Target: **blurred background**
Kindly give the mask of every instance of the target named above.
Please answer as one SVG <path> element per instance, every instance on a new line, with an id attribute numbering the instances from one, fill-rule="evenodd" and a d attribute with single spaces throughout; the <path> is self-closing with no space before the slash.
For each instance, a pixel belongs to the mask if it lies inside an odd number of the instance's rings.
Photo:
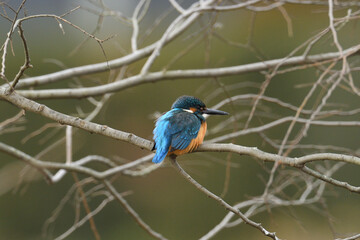
<path id="1" fill-rule="evenodd" d="M 327 2 L 323 4 L 286 4 L 268 11 L 255 11 L 247 9 L 218 13 L 205 13 L 186 31 L 165 47 L 150 70 L 154 72 L 169 69 L 196 69 L 232 66 L 285 57 L 297 47 L 329 25 Z M 102 62 L 123 56 L 131 52 L 130 40 L 133 28 L 118 16 L 98 17 L 102 10 L 98 1 L 40 0 L 27 0 L 20 15 L 51 14 L 61 15 L 77 7 L 82 6 L 64 18 L 100 39 L 109 39 L 102 44 L 103 51 L 98 43 L 71 26 L 62 23 L 63 31 L 54 18 L 35 18 L 22 23 L 28 45 L 33 68 L 26 71 L 26 76 L 37 76 L 73 67 Z M 182 178 L 168 163 L 161 168 L 142 177 L 119 176 L 114 184 L 119 192 L 131 191 L 126 199 L 145 221 L 154 229 L 170 239 L 198 239 L 219 223 L 226 214 L 225 210 L 215 202 L 209 199 Z M 193 95 L 203 99 L 209 108 L 230 96 L 253 93 L 258 94 L 265 79 L 264 71 L 213 79 L 184 79 L 160 81 L 141 85 L 114 93 L 93 121 L 151 140 L 155 118 L 169 109 L 176 98 L 182 95 Z M 66 203 L 57 220 L 50 225 L 47 236 L 42 236 L 43 226 L 75 181 L 69 173 L 60 183 L 49 185 L 38 175 L 26 173 L 25 164 L 0 152 L 0 239 L 54 239 L 73 225 L 75 218 L 76 200 L 72 198 Z M 266 209 L 252 218 L 283 239 L 331 239 L 359 233 L 360 210 L 359 195 L 328 184 L 322 198 L 314 204 Z M 229 178 L 229 187 L 224 199 L 232 205 L 262 194 L 272 165 L 246 156 L 230 155 L 226 153 L 196 153 L 180 157 L 180 164 L 198 181 L 219 196 L 224 190 L 227 158 L 232 163 Z M 62 141 L 47 152 L 42 151 L 65 137 L 65 128 L 50 128 L 30 138 L 32 133 L 52 121 L 32 113 L 28 112 L 14 131 L 0 133 L 0 141 L 20 149 L 31 156 L 38 156 L 43 161 L 65 162 L 65 145 Z M 341 127 L 311 126 L 307 136 L 302 140 L 301 144 L 339 147 L 329 149 L 299 148 L 291 152 L 290 156 L 297 156 L 324 151 L 359 155 L 360 127 Z M 147 151 L 126 143 L 80 130 L 74 130 L 74 160 L 89 155 L 101 155 L 117 161 L 131 161 L 147 155 Z M 319 68 L 299 69 L 276 75 L 271 81 L 265 94 L 296 106 L 300 105 L 314 82 L 318 79 L 324 69 Z M 117 202 L 113 201 L 106 206 L 94 219 L 102 239 L 152 239 L 122 208 Z M 152 1 L 140 24 L 138 48 L 142 48 L 158 40 L 178 14 L 167 0 Z M 244 128 L 253 102 L 249 99 L 226 105 L 221 109 L 231 113 L 233 120 L 215 116 L 208 119 L 209 132 L 206 139 L 210 139 Z M 38 101 L 58 111 L 75 116 L 90 112 L 94 108 L 87 99 L 50 99 Z M 52 89 L 79 86 L 94 86 L 111 81 L 116 73 L 108 71 L 37 87 L 35 89 Z M 262 102 L 249 127 L 255 127 L 285 116 L 294 116 L 295 112 L 272 103 Z M 326 109 L 350 110 L 360 108 L 357 94 L 353 94 L 344 83 L 331 97 Z M 6 72 L 8 79 L 13 79 L 24 60 L 22 41 L 16 32 L 12 39 L 11 50 L 7 56 Z M 222 231 L 212 239 L 267 239 L 254 228 L 243 224 Z M 344 49 L 359 44 L 359 24 L 355 17 L 338 30 L 339 41 Z M 254 133 L 225 141 L 247 146 L 255 146 L 264 151 L 278 153 L 276 149 L 266 142 L 261 134 Z M 130 19 L 139 1 L 122 0 L 103 0 L 106 7 Z M 360 186 L 359 165 L 345 165 L 333 177 Z M 315 44 L 310 54 L 337 52 L 330 33 Z M 19 109 L 6 102 L 0 101 L 0 122 L 18 113 Z M 87 223 L 70 235 L 67 239 L 95 239 Z M 282 140 L 289 124 L 287 123 L 265 131 L 266 137 Z M 329 89 L 330 83 L 324 83 L 305 108 L 311 109 L 321 100 L 320 96 Z M 357 5 L 337 7 L 334 16 L 340 18 L 359 10 Z M 0 42 L 4 42 L 12 23 L 1 16 L 0 21 Z M 22 1 L 15 0 L 5 1 L 6 5 L 2 5 L 2 13 L 14 17 L 8 5 L 17 10 Z M 139 60 L 126 68 L 127 76 L 138 74 L 146 60 Z M 327 120 L 342 121 L 359 121 L 359 114 L 347 116 L 326 116 Z M 303 186 L 297 186 L 284 190 L 285 196 L 294 196 Z M 88 203 L 93 210 L 102 201 L 102 197 L 91 197 Z M 185 0 L 180 2 L 184 9 L 196 1 Z M 358 56 L 349 59 L 354 69 L 358 64 Z M 191 49 L 176 61 L 172 62 L 186 48 Z M 287 167 L 279 167 L 279 172 L 293 171 Z M 359 74 L 355 70 L 352 75 L 356 84 Z M 329 166 L 334 163 L 324 162 L 323 167 Z M 294 129 L 299 130 L 303 125 L 297 124 Z M 218 124 L 228 121 L 225 128 Z M 164 17 L 160 23 L 156 24 L 159 17 Z M 209 28 L 209 22 L 214 22 L 213 28 Z M 101 169 L 95 164 L 90 166 Z M 347 3 L 352 1 L 337 1 Z"/>

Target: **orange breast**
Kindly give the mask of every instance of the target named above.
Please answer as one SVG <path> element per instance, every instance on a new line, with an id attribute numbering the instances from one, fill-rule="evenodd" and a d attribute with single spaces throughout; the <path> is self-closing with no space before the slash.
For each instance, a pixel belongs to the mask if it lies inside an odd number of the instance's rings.
<path id="1" fill-rule="evenodd" d="M 189 145 L 185 149 L 179 150 L 175 150 L 171 152 L 169 150 L 168 156 L 171 155 L 180 155 L 188 153 L 193 151 L 196 150 L 199 145 L 202 144 L 207 129 L 207 125 L 205 121 L 201 124 L 201 125 L 200 129 L 196 138 L 192 139 L 192 140 Z"/>

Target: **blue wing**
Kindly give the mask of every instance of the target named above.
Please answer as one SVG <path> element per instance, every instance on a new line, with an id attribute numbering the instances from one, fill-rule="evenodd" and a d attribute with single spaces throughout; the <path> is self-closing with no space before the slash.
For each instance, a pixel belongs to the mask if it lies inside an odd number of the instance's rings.
<path id="1" fill-rule="evenodd" d="M 156 126 L 153 132 L 154 134 L 156 153 L 153 159 L 153 163 L 159 163 L 163 161 L 167 154 L 171 145 L 171 150 L 179 149 L 181 150 L 186 148 L 190 144 L 191 140 L 197 137 L 199 130 L 201 126 L 201 122 L 194 114 L 184 111 L 180 109 L 172 109 L 159 118 L 156 123 Z"/>
<path id="2" fill-rule="evenodd" d="M 173 130 L 173 132 L 171 144 L 171 150 L 173 150 L 177 149 L 182 150 L 188 147 L 188 146 L 192 140 L 193 139 L 197 137 L 199 130 L 201 126 L 201 122 L 194 114 L 183 111 L 179 112 L 181 113 L 176 114 L 176 117 L 170 119 L 170 124 Z"/>

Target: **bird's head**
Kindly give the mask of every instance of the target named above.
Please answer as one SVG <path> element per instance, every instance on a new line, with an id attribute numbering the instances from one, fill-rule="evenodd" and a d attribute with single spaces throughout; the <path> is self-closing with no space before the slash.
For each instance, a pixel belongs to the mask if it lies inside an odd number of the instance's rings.
<path id="1" fill-rule="evenodd" d="M 183 109 L 183 110 L 198 114 L 221 115 L 228 115 L 228 113 L 223 111 L 211 109 L 207 108 L 203 102 L 199 99 L 195 97 L 191 96 L 181 96 L 173 103 L 172 108 L 172 109 L 177 108 Z"/>

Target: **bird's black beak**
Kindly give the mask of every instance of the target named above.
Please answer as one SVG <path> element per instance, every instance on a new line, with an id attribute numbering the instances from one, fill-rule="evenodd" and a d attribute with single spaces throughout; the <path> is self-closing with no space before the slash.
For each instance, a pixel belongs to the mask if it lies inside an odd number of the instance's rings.
<path id="1" fill-rule="evenodd" d="M 206 108 L 208 109 L 203 110 L 202 113 L 212 115 L 229 115 L 229 113 L 223 111 L 211 109 Z"/>

